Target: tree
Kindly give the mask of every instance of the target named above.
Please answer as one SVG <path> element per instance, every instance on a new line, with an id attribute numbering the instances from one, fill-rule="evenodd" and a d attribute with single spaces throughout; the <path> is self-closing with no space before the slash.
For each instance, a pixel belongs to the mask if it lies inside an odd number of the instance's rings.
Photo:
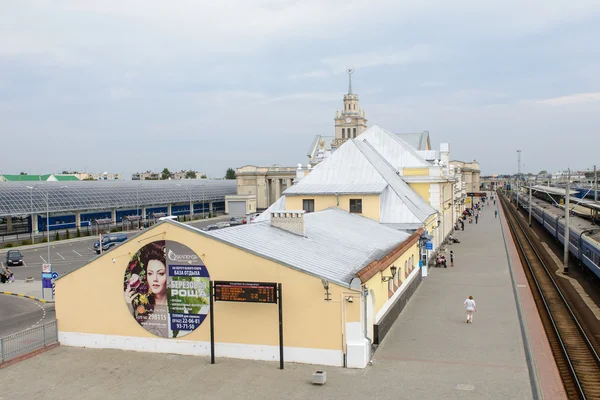
<path id="1" fill-rule="evenodd" d="M 162 180 L 166 180 L 169 179 L 172 175 L 168 168 L 164 168 L 161 174 L 161 178 Z"/>
<path id="2" fill-rule="evenodd" d="M 548 172 L 545 170 L 543 170 L 539 172 L 538 175 L 540 175 L 544 176 L 548 175 Z"/>
<path id="3" fill-rule="evenodd" d="M 236 174 L 234 169 L 230 168 L 228 168 L 226 172 L 225 179 L 236 179 Z"/>
<path id="4" fill-rule="evenodd" d="M 185 175 L 185 178 L 192 179 L 196 179 L 197 175 L 195 171 L 193 171 L 189 170 L 191 171 L 187 171 Z"/>
<path id="5" fill-rule="evenodd" d="M 20 175 L 26 175 L 28 174 L 24 172 L 20 172 Z"/>
<path id="6" fill-rule="evenodd" d="M 201 179 L 207 179 L 207 175 L 203 174 L 201 175 Z"/>

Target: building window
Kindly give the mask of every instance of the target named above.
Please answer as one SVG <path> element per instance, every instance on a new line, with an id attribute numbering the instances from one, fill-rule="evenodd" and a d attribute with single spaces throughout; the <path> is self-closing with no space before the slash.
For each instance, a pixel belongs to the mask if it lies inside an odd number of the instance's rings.
<path id="1" fill-rule="evenodd" d="M 362 213 L 362 199 L 351 199 L 349 200 L 350 204 L 350 213 Z"/>
<path id="2" fill-rule="evenodd" d="M 342 128 L 342 138 L 345 138 L 345 128 Z"/>
<path id="3" fill-rule="evenodd" d="M 315 211 L 314 206 L 314 199 L 303 199 L 303 210 L 308 213 L 309 212 L 313 212 Z"/>
<path id="4" fill-rule="evenodd" d="M 356 128 L 353 128 L 353 135 L 355 139 L 356 137 Z"/>

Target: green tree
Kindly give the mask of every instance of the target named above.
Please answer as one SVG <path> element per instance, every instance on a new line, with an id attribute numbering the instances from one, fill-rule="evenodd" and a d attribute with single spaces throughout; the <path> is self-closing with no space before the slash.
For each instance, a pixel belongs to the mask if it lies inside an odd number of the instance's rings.
<path id="1" fill-rule="evenodd" d="M 236 179 L 236 174 L 234 169 L 232 168 L 228 168 L 226 172 L 225 179 Z"/>
<path id="2" fill-rule="evenodd" d="M 26 175 L 28 174 L 24 172 L 20 172 L 20 175 Z"/>
<path id="3" fill-rule="evenodd" d="M 207 175 L 203 174 L 201 175 L 201 179 L 207 179 Z"/>
<path id="4" fill-rule="evenodd" d="M 539 172 L 538 175 L 540 175 L 544 176 L 548 174 L 549 173 L 545 170 L 543 170 Z"/>
<path id="5" fill-rule="evenodd" d="M 197 175 L 195 171 L 193 171 L 189 170 L 191 171 L 187 171 L 185 175 L 185 178 L 192 179 L 196 179 Z"/>
<path id="6" fill-rule="evenodd" d="M 162 180 L 166 180 L 169 179 L 172 175 L 168 168 L 164 168 L 161 174 L 161 178 Z"/>

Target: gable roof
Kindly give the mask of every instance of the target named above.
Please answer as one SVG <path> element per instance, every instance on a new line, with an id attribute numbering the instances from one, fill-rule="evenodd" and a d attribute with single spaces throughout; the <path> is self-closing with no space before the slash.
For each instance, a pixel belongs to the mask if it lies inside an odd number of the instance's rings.
<path id="1" fill-rule="evenodd" d="M 304 214 L 305 237 L 274 227 L 268 222 L 253 223 L 219 230 L 209 231 L 202 233 L 221 241 L 255 254 L 301 271 L 347 287 L 358 272 L 375 260 L 382 259 L 411 235 L 407 233 L 395 230 L 362 216 L 351 214 L 337 208 L 330 208 L 322 211 Z"/>
<path id="2" fill-rule="evenodd" d="M 350 139 L 345 143 L 329 157 L 316 166 L 311 172 L 297 183 L 284 191 L 284 195 L 305 195 L 312 194 L 316 195 L 339 194 L 383 194 L 380 199 L 380 223 L 424 223 L 429 216 L 437 212 L 424 200 L 398 175 L 395 167 L 391 164 L 366 140 Z M 394 138 L 383 141 L 379 145 L 389 144 L 393 145 Z M 389 137 L 389 133 L 381 131 L 377 126 L 377 133 Z"/>
<path id="3" fill-rule="evenodd" d="M 432 165 L 426 160 L 409 144 L 399 137 L 400 136 L 374 125 L 356 138 L 356 141 L 367 142 L 395 168 L 400 169 L 406 167 L 428 167 Z"/>
<path id="4" fill-rule="evenodd" d="M 5 174 L 0 175 L 7 181 L 11 182 L 28 181 L 46 181 L 50 178 L 51 174 L 37 175 L 21 175 Z"/>

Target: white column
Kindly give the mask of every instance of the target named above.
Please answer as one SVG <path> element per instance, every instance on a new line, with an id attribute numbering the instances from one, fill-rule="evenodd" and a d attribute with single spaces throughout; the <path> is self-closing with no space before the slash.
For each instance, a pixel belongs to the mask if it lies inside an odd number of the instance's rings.
<path id="1" fill-rule="evenodd" d="M 213 201 L 209 201 L 209 213 L 212 213 L 213 211 Z"/>
<path id="2" fill-rule="evenodd" d="M 116 213 L 116 209 L 112 209 L 111 212 L 111 218 L 114 224 L 115 222 L 116 224 L 116 218 L 117 220 Z"/>
<path id="3" fill-rule="evenodd" d="M 7 232 L 12 232 L 13 228 L 12 221 L 12 216 L 8 216 L 7 218 L 6 216 Z"/>
<path id="4" fill-rule="evenodd" d="M 167 206 L 167 213 L 168 215 L 172 215 L 172 206 L 173 205 L 169 204 Z"/>
<path id="5" fill-rule="evenodd" d="M 81 226 L 81 214 L 80 212 L 76 212 L 75 215 L 75 220 L 76 228 L 80 228 Z"/>
<path id="6" fill-rule="evenodd" d="M 281 180 L 280 178 L 276 178 L 275 187 L 275 201 L 281 197 Z"/>
<path id="7" fill-rule="evenodd" d="M 142 207 L 141 212 L 141 218 L 142 220 L 146 220 L 147 216 L 146 218 L 146 207 Z"/>

